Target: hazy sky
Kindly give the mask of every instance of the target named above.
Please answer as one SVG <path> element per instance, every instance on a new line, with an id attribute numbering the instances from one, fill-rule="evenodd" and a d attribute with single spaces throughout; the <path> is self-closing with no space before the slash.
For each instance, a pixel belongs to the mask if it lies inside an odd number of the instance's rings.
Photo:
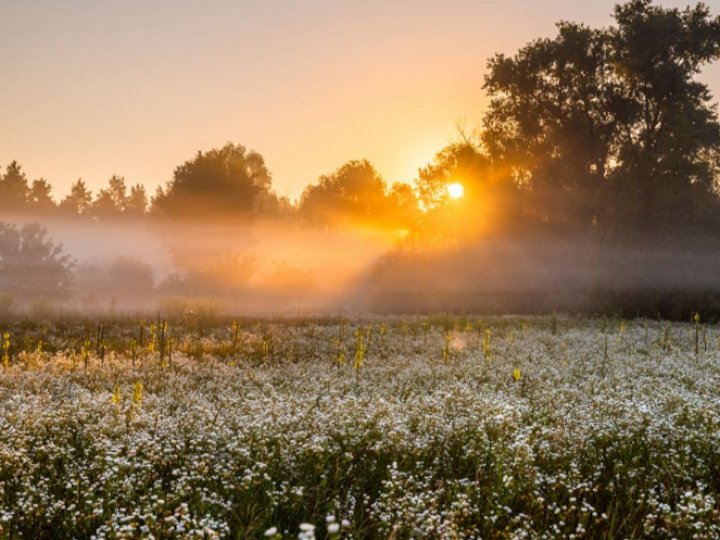
<path id="1" fill-rule="evenodd" d="M 296 197 L 304 186 L 351 159 L 368 158 L 388 181 L 412 181 L 418 169 L 454 137 L 458 120 L 471 128 L 478 125 L 485 105 L 482 83 L 486 60 L 496 52 L 511 53 L 531 39 L 551 35 L 558 20 L 575 20 L 595 26 L 609 25 L 614 0 L 574 0 L 376 0 L 284 0 L 0 0 L 0 165 L 17 158 L 32 180 L 44 176 L 56 186 L 56 194 L 65 195 L 71 182 L 81 176 L 95 190 L 114 173 L 124 175 L 129 183 L 141 182 L 152 188 L 171 179 L 174 168 L 197 153 L 233 140 L 264 155 L 278 192 Z M 720 67 L 714 66 L 704 74 L 715 94 L 720 94 Z M 664 0 L 663 6 L 685 6 L 689 2 Z M 720 15 L 720 0 L 705 2 Z"/>

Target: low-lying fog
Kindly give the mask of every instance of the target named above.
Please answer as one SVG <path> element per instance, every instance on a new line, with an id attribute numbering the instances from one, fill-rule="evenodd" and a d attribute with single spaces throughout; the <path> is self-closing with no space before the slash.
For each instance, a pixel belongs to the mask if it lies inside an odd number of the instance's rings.
<path id="1" fill-rule="evenodd" d="M 335 229 L 300 225 L 295 222 L 267 221 L 244 225 L 178 224 L 149 219 L 105 223 L 55 220 L 44 223 L 48 237 L 74 259 L 72 289 L 66 299 L 44 302 L 42 307 L 92 313 L 207 310 L 245 314 L 287 314 L 358 311 L 411 313 L 436 311 L 489 312 L 540 312 L 554 310 L 608 311 L 640 306 L 647 315 L 662 311 L 664 301 L 686 308 L 676 293 L 690 299 L 720 289 L 720 251 L 713 249 L 714 240 L 694 238 L 672 244 L 627 243 L 603 244 L 591 237 L 569 235 L 484 233 L 481 237 L 459 239 L 457 227 L 431 246 L 420 234 L 363 226 L 347 226 Z M 17 294 L 15 310 L 34 307 Z"/>

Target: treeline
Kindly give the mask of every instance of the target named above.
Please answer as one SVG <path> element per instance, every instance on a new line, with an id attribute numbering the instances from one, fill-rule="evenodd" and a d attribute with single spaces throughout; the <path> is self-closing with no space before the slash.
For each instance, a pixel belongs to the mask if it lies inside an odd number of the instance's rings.
<path id="1" fill-rule="evenodd" d="M 661 8 L 649 0 L 633 0 L 615 8 L 616 26 L 596 29 L 568 22 L 559 23 L 556 37 L 532 41 L 513 56 L 497 55 L 488 61 L 484 87 L 490 102 L 479 132 L 441 150 L 419 174 L 414 185 L 386 183 L 368 161 L 351 161 L 307 186 L 296 205 L 274 193 L 270 173 L 261 154 L 232 143 L 197 155 L 176 168 L 171 180 L 150 196 L 142 185 L 127 186 L 123 177 L 113 176 L 106 187 L 93 194 L 81 179 L 74 183 L 68 195 L 56 202 L 51 197 L 51 185 L 44 179 L 29 182 L 16 162 L 8 165 L 0 181 L 0 211 L 101 217 L 152 214 L 178 220 L 241 220 L 264 216 L 296 216 L 306 222 L 323 224 L 353 222 L 384 223 L 405 227 L 416 224 L 419 218 L 436 229 L 440 225 L 430 217 L 434 210 L 447 206 L 447 184 L 460 181 L 465 189 L 464 205 L 470 229 L 485 221 L 488 227 L 552 227 L 620 238 L 658 238 L 687 231 L 712 236 L 719 219 L 718 174 L 720 167 L 720 126 L 710 90 L 696 77 L 706 65 L 720 57 L 720 22 L 703 3 L 683 10 Z"/>
<path id="2" fill-rule="evenodd" d="M 114 176 L 109 179 L 107 187 L 100 190 L 94 195 L 81 178 L 71 186 L 70 193 L 57 202 L 52 195 L 53 187 L 44 177 L 29 182 L 19 163 L 12 161 L 5 169 L 5 173 L 0 176 L 0 212 L 8 216 L 27 215 L 40 218 L 63 216 L 68 217 L 80 216 L 105 217 L 130 216 L 137 217 L 146 214 L 149 209 L 149 200 L 145 187 L 139 184 L 133 185 L 128 189 L 124 177 Z"/>
<path id="3" fill-rule="evenodd" d="M 142 184 L 128 186 L 123 176 L 112 175 L 105 187 L 93 194 L 82 179 L 72 184 L 69 194 L 57 201 L 52 197 L 52 185 L 45 179 L 29 181 L 18 162 L 11 162 L 0 177 L 0 215 L 31 217 L 41 221 L 51 218 L 93 218 L 98 220 L 135 219 L 150 216 L 184 222 L 245 222 L 261 218 L 290 220 L 295 219 L 307 224 L 324 225 L 364 224 L 397 227 L 412 227 L 419 216 L 418 200 L 412 187 L 408 184 L 396 183 L 390 187 L 367 160 L 350 161 L 306 188 L 295 205 L 285 197 L 279 197 L 272 189 L 271 175 L 261 155 L 240 145 L 229 143 L 222 148 L 201 152 L 175 170 L 172 180 L 157 190 L 151 198 Z"/>

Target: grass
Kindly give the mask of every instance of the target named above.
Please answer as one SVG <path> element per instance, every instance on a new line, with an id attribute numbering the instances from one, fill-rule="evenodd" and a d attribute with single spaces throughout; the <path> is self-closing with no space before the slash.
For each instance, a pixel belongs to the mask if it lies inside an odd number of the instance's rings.
<path id="1" fill-rule="evenodd" d="M 145 325 L 143 345 L 137 319 L 105 320 L 101 331 L 82 320 L 25 321 L 0 323 L 0 331 L 10 334 L 9 361 L 0 381 L 0 538 L 263 538 L 268 529 L 277 538 L 410 538 L 720 538 L 720 351 L 697 344 L 701 330 L 708 344 L 717 344 L 719 329 L 695 321 L 687 324 L 541 317 L 456 318 L 444 316 L 428 319 L 375 318 L 360 320 L 333 318 L 310 320 L 176 320 Z M 359 342 L 362 346 L 361 368 L 355 367 Z M 348 361 L 337 362 L 342 349 Z"/>

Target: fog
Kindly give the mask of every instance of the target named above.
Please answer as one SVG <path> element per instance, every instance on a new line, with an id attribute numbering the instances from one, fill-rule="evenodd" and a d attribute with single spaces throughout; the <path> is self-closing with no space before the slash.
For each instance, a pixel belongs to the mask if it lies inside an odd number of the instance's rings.
<path id="1" fill-rule="evenodd" d="M 353 309 L 356 302 L 350 293 L 383 255 L 392 251 L 404 233 L 363 226 L 337 228 L 306 226 L 281 221 L 265 220 L 249 224 L 233 223 L 176 223 L 149 219 L 134 221 L 102 222 L 57 219 L 44 222 L 48 238 L 74 260 L 72 291 L 68 299 L 45 308 L 93 313 L 210 310 L 214 312 L 285 314 L 326 312 Z M 32 306 L 19 298 L 15 308 L 26 309 Z M 20 228 L 30 221 L 16 218 L 12 223 Z"/>
<path id="2" fill-rule="evenodd" d="M 302 225 L 296 221 L 264 220 L 248 223 L 179 223 L 150 219 L 99 223 L 57 219 L 46 222 L 47 236 L 74 260 L 72 290 L 65 299 L 42 303 L 42 309 L 90 314 L 159 313 L 170 316 L 191 312 L 294 316 L 313 314 L 360 313 L 415 313 L 446 312 L 479 313 L 604 312 L 681 317 L 709 301 L 720 288 L 720 252 L 713 237 L 692 237 L 657 243 L 649 237 L 631 242 L 607 242 L 588 234 L 553 234 L 546 231 L 502 231 L 462 233 L 452 222 L 432 235 L 360 225 L 337 228 Z M 20 312 L 38 307 L 18 297 L 13 310 Z M 27 222 L 16 220 L 18 228 Z"/>

